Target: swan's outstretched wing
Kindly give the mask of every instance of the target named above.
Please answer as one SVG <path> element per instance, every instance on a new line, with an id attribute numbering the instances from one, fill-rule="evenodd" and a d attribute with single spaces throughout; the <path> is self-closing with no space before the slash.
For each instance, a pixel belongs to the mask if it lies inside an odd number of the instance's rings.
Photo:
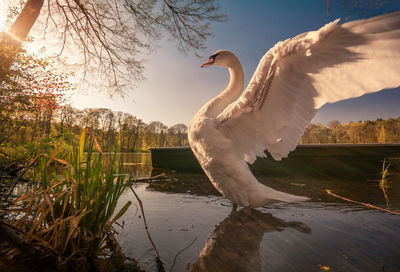
<path id="1" fill-rule="evenodd" d="M 232 141 L 239 154 L 247 161 L 251 163 L 259 156 L 265 156 L 265 149 L 277 160 L 287 156 L 290 151 L 294 150 L 306 128 L 318 109 L 327 102 L 333 102 L 354 97 L 388 88 L 393 88 L 400 85 L 400 12 L 376 17 L 370 19 L 354 21 L 339 26 L 337 20 L 328 24 L 319 30 L 302 34 L 293 38 L 279 43 L 266 53 L 260 62 L 246 90 L 238 100 L 230 105 L 217 117 L 219 129 L 223 130 Z"/>

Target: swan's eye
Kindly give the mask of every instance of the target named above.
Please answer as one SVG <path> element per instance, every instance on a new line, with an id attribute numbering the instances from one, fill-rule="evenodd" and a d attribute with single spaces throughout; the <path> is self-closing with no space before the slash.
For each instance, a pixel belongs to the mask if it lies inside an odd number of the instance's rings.
<path id="1" fill-rule="evenodd" d="M 209 58 L 208 62 L 211 64 L 213 64 L 214 63 L 216 58 L 219 54 L 217 53 L 218 54 L 211 55 Z"/>
<path id="2" fill-rule="evenodd" d="M 206 63 L 202 64 L 201 67 L 206 67 L 214 64 L 215 62 L 216 55 L 217 56 L 220 54 L 216 53 L 218 54 L 211 55 Z"/>
<path id="3" fill-rule="evenodd" d="M 215 58 L 220 54 L 216 53 L 218 54 L 211 55 L 209 58 L 210 61 L 212 59 L 214 62 L 215 60 Z"/>

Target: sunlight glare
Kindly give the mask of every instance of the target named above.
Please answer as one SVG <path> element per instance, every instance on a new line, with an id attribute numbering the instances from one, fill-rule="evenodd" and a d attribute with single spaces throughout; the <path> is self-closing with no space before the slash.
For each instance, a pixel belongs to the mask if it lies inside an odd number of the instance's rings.
<path id="1" fill-rule="evenodd" d="M 3 1 L 1 1 L 0 8 L 0 33 L 2 32 L 4 27 L 5 21 L 5 14 L 3 12 L 3 3 L 4 5 Z"/>

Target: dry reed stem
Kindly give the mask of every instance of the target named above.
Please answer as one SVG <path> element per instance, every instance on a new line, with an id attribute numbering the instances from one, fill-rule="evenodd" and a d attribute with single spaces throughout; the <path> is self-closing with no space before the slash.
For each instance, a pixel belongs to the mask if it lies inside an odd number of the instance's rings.
<path id="1" fill-rule="evenodd" d="M 164 265 L 163 267 L 163 262 L 160 257 L 159 253 L 153 240 L 152 239 L 150 234 L 148 230 L 147 222 L 145 216 L 143 205 L 141 200 L 133 189 L 132 186 L 129 186 L 131 190 L 135 196 L 138 201 L 140 207 L 142 212 L 143 218 L 144 223 L 147 235 L 156 253 L 156 257 L 157 269 L 158 272 L 165 272 Z"/>
<path id="2" fill-rule="evenodd" d="M 390 210 L 375 206 L 371 204 L 367 203 L 360 202 L 343 197 L 333 193 L 330 190 L 326 189 L 325 191 L 330 195 L 341 199 L 349 202 L 359 204 L 365 206 L 369 208 L 381 210 L 383 211 L 397 215 L 400 215 L 400 212 L 397 212 Z"/>
<path id="3" fill-rule="evenodd" d="M 133 189 L 132 186 L 129 186 L 131 190 L 135 196 L 138 201 L 139 204 L 142 212 L 143 218 L 144 223 L 147 234 L 150 241 L 152 245 L 155 250 L 157 258 L 161 258 L 160 257 L 159 253 L 154 243 L 148 230 L 147 222 L 145 216 L 143 205 L 141 200 Z"/>
<path id="4" fill-rule="evenodd" d="M 94 133 L 90 130 L 88 130 L 90 137 L 93 139 L 94 145 L 98 152 L 102 155 L 105 162 L 107 166 L 111 165 L 111 163 L 109 159 L 105 156 L 104 155 L 104 154 L 95 136 L 94 137 Z"/>
<path id="5" fill-rule="evenodd" d="M 24 171 L 20 174 L 13 184 L 10 185 L 6 193 L 5 194 L 5 200 L 3 201 L 7 201 L 8 198 L 15 187 L 16 185 L 23 176 L 29 169 L 38 159 L 39 157 L 39 153 L 28 165 Z"/>

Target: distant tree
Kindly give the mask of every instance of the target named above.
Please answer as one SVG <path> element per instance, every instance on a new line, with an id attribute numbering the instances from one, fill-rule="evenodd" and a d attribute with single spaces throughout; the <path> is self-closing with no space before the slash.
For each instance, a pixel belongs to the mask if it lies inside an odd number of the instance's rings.
<path id="1" fill-rule="evenodd" d="M 371 143 L 376 142 L 376 130 L 377 130 L 375 122 L 371 121 L 366 121 L 364 122 L 360 122 L 360 138 L 359 142 L 367 143 Z"/>
<path id="2" fill-rule="evenodd" d="M 106 149 L 108 149 L 108 144 L 112 144 L 109 142 L 112 141 L 110 134 L 112 134 L 114 129 L 115 124 L 114 121 L 114 114 L 110 109 L 106 108 L 101 108 L 97 109 L 97 114 L 99 122 L 99 132 L 101 145 Z"/>
<path id="3" fill-rule="evenodd" d="M 378 143 L 385 143 L 386 141 L 386 134 L 384 126 L 382 124 L 379 134 L 378 139 Z"/>
<path id="4" fill-rule="evenodd" d="M 172 146 L 181 146 L 186 145 L 188 144 L 187 137 L 187 126 L 184 124 L 178 124 L 171 126 L 168 130 L 170 134 L 171 134 L 175 137 L 173 137 Z"/>
<path id="5" fill-rule="evenodd" d="M 119 131 L 120 137 L 121 151 L 124 152 L 130 151 L 134 151 L 138 144 L 139 140 L 139 132 L 143 124 L 141 119 L 139 119 L 132 115 L 127 113 L 123 113 L 118 115 L 117 119 L 120 118 L 118 122 L 119 122 L 119 127 L 120 127 Z"/>
<path id="6" fill-rule="evenodd" d="M 328 128 L 332 130 L 334 130 L 338 128 L 339 126 L 340 128 L 341 123 L 339 121 L 335 120 L 331 121 L 328 123 Z"/>
<path id="7" fill-rule="evenodd" d="M 165 135 L 164 135 L 167 129 L 167 125 L 166 127 L 162 122 L 158 121 L 154 121 L 150 123 L 149 124 L 148 126 L 150 134 L 154 135 L 152 136 L 153 140 L 151 140 L 151 145 L 156 146 L 162 146 L 162 144 L 165 140 Z"/>
<path id="8" fill-rule="evenodd" d="M 329 138 L 329 142 L 333 143 L 337 143 L 339 141 L 341 130 L 341 124 L 339 121 L 335 120 L 328 122 L 329 135 L 328 136 Z"/>
<path id="9" fill-rule="evenodd" d="M 65 126 L 69 127 L 67 128 L 72 128 L 74 124 L 76 124 L 78 121 L 79 117 L 78 110 L 75 109 L 69 104 L 65 105 L 62 105 L 59 109 L 59 114 L 60 128 L 62 128 Z"/>
<path id="10" fill-rule="evenodd" d="M 53 117 L 54 111 L 60 107 L 65 101 L 65 94 L 73 89 L 72 85 L 67 81 L 67 77 L 61 74 L 58 74 L 55 69 L 45 69 L 44 73 L 37 74 L 33 80 L 28 82 L 27 88 L 30 93 L 34 112 L 36 120 L 36 124 L 41 124 L 41 128 L 42 134 L 49 136 L 51 128 L 51 122 Z"/>
<path id="11" fill-rule="evenodd" d="M 86 108 L 82 111 L 84 111 L 84 122 L 83 127 L 85 127 L 89 128 L 95 133 L 100 129 L 99 110 L 98 108 Z"/>
<path id="12" fill-rule="evenodd" d="M 301 141 L 302 144 L 316 144 L 327 143 L 328 141 L 328 130 L 326 127 L 321 124 L 310 124 L 306 129 Z"/>
<path id="13" fill-rule="evenodd" d="M 135 132 L 134 137 L 133 143 L 131 147 L 131 151 L 135 151 L 136 146 L 139 141 L 139 135 L 140 129 L 146 124 L 144 123 L 143 123 L 141 119 L 135 118 L 135 122 L 133 122 L 133 127 Z"/>

